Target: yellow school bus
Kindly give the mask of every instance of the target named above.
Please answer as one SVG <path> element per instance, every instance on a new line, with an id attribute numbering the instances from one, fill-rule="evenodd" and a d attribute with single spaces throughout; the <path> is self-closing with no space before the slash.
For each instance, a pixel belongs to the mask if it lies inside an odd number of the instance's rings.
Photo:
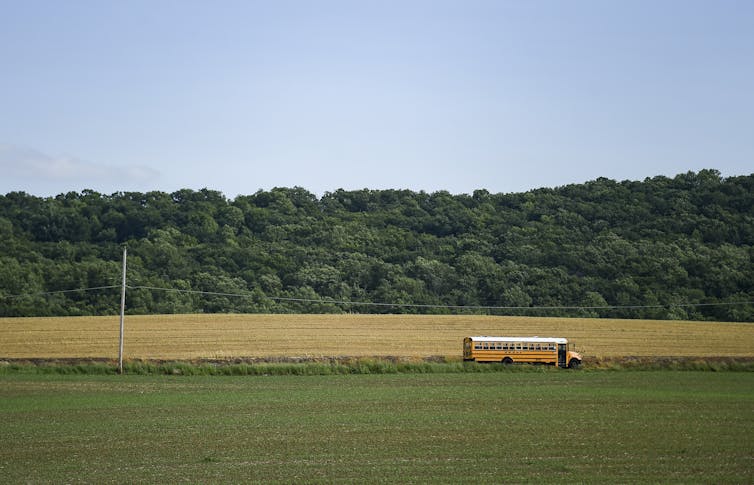
<path id="1" fill-rule="evenodd" d="M 564 368 L 578 368 L 583 360 L 581 354 L 574 351 L 566 338 L 528 337 L 507 337 L 471 336 L 464 339 L 463 355 L 464 361 L 491 362 L 500 362 L 505 364 L 522 363 L 535 363 L 555 365 Z"/>

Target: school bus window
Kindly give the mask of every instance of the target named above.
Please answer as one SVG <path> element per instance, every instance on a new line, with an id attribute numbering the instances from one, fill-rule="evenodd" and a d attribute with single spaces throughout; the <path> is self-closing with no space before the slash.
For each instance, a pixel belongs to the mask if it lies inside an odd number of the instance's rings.
<path id="1" fill-rule="evenodd" d="M 516 344 L 516 350 L 521 350 L 522 346 L 523 345 L 519 342 L 517 343 Z"/>
<path id="2" fill-rule="evenodd" d="M 482 347 L 480 343 L 476 343 L 474 347 L 476 351 L 477 350 L 480 350 Z"/>

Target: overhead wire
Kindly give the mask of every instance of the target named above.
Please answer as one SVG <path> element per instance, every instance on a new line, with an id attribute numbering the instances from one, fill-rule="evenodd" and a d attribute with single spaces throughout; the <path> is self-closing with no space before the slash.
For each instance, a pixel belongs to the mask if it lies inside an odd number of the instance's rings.
<path id="1" fill-rule="evenodd" d="M 305 298 L 259 295 L 251 293 L 224 292 L 161 287 L 143 285 L 126 285 L 126 289 L 137 290 L 141 289 L 146 290 L 213 296 L 218 296 L 238 298 L 256 298 L 261 297 L 273 301 L 282 302 L 381 307 L 462 310 L 533 310 L 537 311 L 556 310 L 609 310 L 632 309 L 657 309 L 675 307 L 691 308 L 700 307 L 731 306 L 754 304 L 751 300 L 727 302 L 701 303 L 675 303 L 644 305 L 589 305 L 585 306 L 575 305 L 532 306 L 510 305 L 463 305 L 375 302 L 330 299 L 324 298 Z M 121 288 L 122 284 L 101 286 L 62 290 L 9 295 L 0 295 L 0 299 L 14 299 L 26 297 L 43 296 Z"/>
<path id="2" fill-rule="evenodd" d="M 646 305 L 614 305 L 592 306 L 571 306 L 567 305 L 547 306 L 509 306 L 487 305 L 457 305 L 372 302 L 326 299 L 322 299 L 287 297 L 278 297 L 264 295 L 263 298 L 276 301 L 362 306 L 370 306 L 408 308 L 414 308 L 468 310 L 579 310 L 642 309 L 654 309 L 673 307 L 693 307 L 726 306 L 749 304 L 754 304 L 754 301 L 719 302 L 715 303 L 677 303 Z M 190 290 L 140 285 L 130 286 L 129 284 L 128 289 L 142 289 L 214 296 L 253 298 L 258 296 L 251 293 L 216 292 L 197 290 Z"/>
<path id="3" fill-rule="evenodd" d="M 50 291 L 38 292 L 34 292 L 21 294 L 7 295 L 0 295 L 0 299 L 12 299 L 35 296 L 46 296 L 58 294 L 81 292 L 100 290 L 118 288 L 122 285 L 109 285 L 107 286 L 103 286 L 82 288 L 63 290 Z"/>

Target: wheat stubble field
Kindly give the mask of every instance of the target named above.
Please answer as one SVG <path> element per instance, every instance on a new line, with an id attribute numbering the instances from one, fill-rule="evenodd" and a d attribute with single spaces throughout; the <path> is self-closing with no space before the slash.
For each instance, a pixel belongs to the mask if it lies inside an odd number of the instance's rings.
<path id="1" fill-rule="evenodd" d="M 601 358 L 636 356 L 754 357 L 754 324 L 746 323 L 517 317 L 410 315 L 334 315 L 192 314 L 173 315 L 127 316 L 125 322 L 124 355 L 132 359 L 214 359 L 288 357 L 314 358 L 339 356 L 368 357 L 388 356 L 414 358 L 440 356 L 451 359 L 460 358 L 463 337 L 469 335 L 554 336 L 569 338 L 585 356 Z M 22 318 L 0 318 L 0 358 L 114 358 L 118 352 L 119 317 Z"/>

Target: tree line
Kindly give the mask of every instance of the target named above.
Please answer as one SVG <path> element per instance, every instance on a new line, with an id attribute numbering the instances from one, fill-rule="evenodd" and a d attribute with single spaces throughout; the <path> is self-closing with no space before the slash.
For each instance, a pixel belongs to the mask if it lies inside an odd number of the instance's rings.
<path id="1" fill-rule="evenodd" d="M 16 191 L 0 196 L 0 316 L 47 316 L 115 314 L 119 308 L 118 289 L 55 292 L 120 285 L 122 247 L 128 246 L 128 284 L 188 291 L 129 290 L 128 313 L 273 312 L 447 313 L 452 312 L 562 316 L 754 321 L 754 175 L 723 178 L 715 169 L 670 176 L 618 182 L 603 177 L 586 183 L 507 194 L 477 190 L 470 194 L 430 193 L 405 190 L 338 190 L 319 197 L 300 187 L 276 188 L 230 199 L 215 190 L 102 194 L 89 190 L 43 198 Z M 396 304 L 403 306 L 347 304 L 343 302 Z M 196 292 L 225 293 L 207 296 Z"/>

